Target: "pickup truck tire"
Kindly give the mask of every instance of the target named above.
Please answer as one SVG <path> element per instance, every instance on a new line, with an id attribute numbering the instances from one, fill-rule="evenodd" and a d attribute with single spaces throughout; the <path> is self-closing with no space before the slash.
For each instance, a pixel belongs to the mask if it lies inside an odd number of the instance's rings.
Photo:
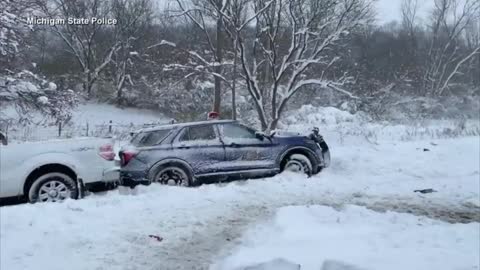
<path id="1" fill-rule="evenodd" d="M 32 184 L 29 189 L 28 195 L 28 199 L 30 203 L 41 202 L 50 202 L 61 201 L 68 198 L 76 199 L 78 196 L 78 189 L 75 181 L 69 176 L 63 173 L 56 172 L 52 172 L 43 175 L 34 180 Z"/>

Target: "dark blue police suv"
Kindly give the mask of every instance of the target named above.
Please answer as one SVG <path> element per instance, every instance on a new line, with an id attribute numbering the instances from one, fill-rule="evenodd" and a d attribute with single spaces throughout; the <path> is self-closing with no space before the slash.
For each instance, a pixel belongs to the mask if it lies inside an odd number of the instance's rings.
<path id="1" fill-rule="evenodd" d="M 166 125 L 144 129 L 134 133 L 129 145 L 122 148 L 119 154 L 121 161 L 120 179 L 122 185 L 131 186 L 156 182 L 163 184 L 189 186 L 205 183 L 238 179 L 253 178 L 272 176 L 286 170 L 312 175 L 317 173 L 330 164 L 330 155 L 328 147 L 316 127 L 310 135 L 272 133 L 272 135 L 266 135 L 232 120 L 212 120 L 208 121 Z"/>

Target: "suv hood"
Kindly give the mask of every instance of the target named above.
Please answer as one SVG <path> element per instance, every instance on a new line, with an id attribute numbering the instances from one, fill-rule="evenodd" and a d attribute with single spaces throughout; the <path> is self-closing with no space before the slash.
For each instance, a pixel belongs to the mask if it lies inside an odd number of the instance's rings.
<path id="1" fill-rule="evenodd" d="M 275 134 L 274 137 L 301 137 L 306 136 L 298 132 L 283 130 L 274 130 Z"/>

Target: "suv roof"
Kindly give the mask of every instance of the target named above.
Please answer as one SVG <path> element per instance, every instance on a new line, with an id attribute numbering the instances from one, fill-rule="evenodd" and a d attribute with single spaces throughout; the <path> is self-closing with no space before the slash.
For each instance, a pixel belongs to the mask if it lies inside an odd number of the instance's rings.
<path id="1" fill-rule="evenodd" d="M 193 126 L 209 124 L 215 124 L 232 123 L 236 123 L 239 121 L 233 120 L 208 120 L 204 121 L 190 122 L 185 123 L 169 124 L 156 126 L 154 127 L 140 129 L 138 132 L 146 132 L 160 130 L 169 129 L 180 128 L 189 126 Z"/>

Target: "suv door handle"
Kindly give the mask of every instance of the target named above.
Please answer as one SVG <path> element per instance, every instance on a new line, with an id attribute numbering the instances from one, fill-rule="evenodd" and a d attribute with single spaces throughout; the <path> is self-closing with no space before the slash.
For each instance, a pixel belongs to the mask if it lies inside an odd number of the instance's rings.
<path id="1" fill-rule="evenodd" d="M 190 146 L 189 146 L 182 145 L 177 148 L 179 149 L 190 149 Z"/>
<path id="2" fill-rule="evenodd" d="M 240 147 L 240 145 L 236 143 L 231 143 L 230 146 L 233 147 Z"/>

